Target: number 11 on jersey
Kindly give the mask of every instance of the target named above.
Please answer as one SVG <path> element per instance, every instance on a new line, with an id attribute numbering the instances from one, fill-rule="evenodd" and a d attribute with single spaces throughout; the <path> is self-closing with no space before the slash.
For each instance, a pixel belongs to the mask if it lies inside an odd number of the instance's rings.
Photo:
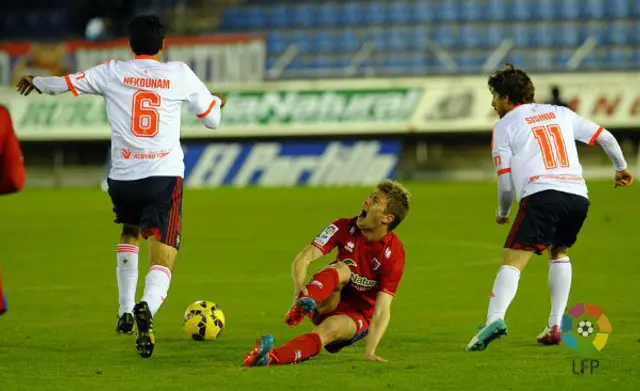
<path id="1" fill-rule="evenodd" d="M 555 169 L 559 167 L 564 168 L 569 167 L 569 161 L 566 147 L 562 132 L 558 125 L 553 124 L 549 125 L 536 127 L 532 129 L 534 135 L 540 146 L 544 164 L 547 170 Z"/>

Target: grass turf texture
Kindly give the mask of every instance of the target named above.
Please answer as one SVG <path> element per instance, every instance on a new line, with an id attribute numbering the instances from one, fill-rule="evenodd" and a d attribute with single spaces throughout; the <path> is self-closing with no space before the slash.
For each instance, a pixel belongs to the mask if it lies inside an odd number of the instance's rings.
<path id="1" fill-rule="evenodd" d="M 577 246 L 571 252 L 575 278 L 569 304 L 584 302 L 602 306 L 614 329 L 604 350 L 587 358 L 600 359 L 600 366 L 593 375 L 572 375 L 572 359 L 580 360 L 567 346 L 541 347 L 534 340 L 545 324 L 549 309 L 546 257 L 536 257 L 520 279 L 520 288 L 506 319 L 510 335 L 492 344 L 486 352 L 464 352 L 467 343 L 484 320 L 491 286 L 501 261 L 501 247 L 509 228 L 493 223 L 496 198 L 494 183 L 446 183 L 408 184 L 413 194 L 411 215 L 398 230 L 408 256 L 404 277 L 392 308 L 392 321 L 377 353 L 390 363 L 364 362 L 362 341 L 334 356 L 325 352 L 308 362 L 292 366 L 246 369 L 239 365 L 258 334 L 273 333 L 277 345 L 312 328 L 308 319 L 293 330 L 284 325 L 284 316 L 294 293 L 288 270 L 295 254 L 336 217 L 356 215 L 368 189 L 224 189 L 185 192 L 182 247 L 168 298 L 155 319 L 157 343 L 153 358 L 144 361 L 134 351 L 134 337 L 115 335 L 117 303 L 115 248 L 120 229 L 113 222 L 107 193 L 91 190 L 31 191 L 0 199 L 2 260 L 10 311 L 0 318 L 0 390 L 175 390 L 196 387 L 211 390 L 250 390 L 323 389 L 334 384 L 349 389 L 515 389 L 637 389 L 640 354 L 637 293 L 637 232 L 639 188 L 613 189 L 610 183 L 590 183 L 592 209 Z M 218 342 L 193 342 L 182 330 L 182 313 L 189 304 L 202 298 L 217 302 L 227 315 L 227 327 Z M 147 269 L 147 253 L 144 243 L 140 257 L 139 298 Z M 314 271 L 331 260 L 325 257 L 311 267 Z"/>

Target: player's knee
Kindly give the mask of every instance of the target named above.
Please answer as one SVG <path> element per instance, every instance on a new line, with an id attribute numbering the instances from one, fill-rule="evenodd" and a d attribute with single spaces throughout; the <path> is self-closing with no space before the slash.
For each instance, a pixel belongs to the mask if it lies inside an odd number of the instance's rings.
<path id="1" fill-rule="evenodd" d="M 549 252 L 550 254 L 550 260 L 556 260 L 564 258 L 568 258 L 567 248 L 565 247 L 552 247 Z"/>
<path id="2" fill-rule="evenodd" d="M 343 284 L 349 281 L 351 277 L 351 270 L 348 265 L 342 262 L 340 262 L 336 264 L 331 266 L 333 268 L 337 270 L 339 277 L 339 281 L 342 285 Z"/>
<path id="3" fill-rule="evenodd" d="M 338 325 L 331 322 L 325 323 L 316 326 L 312 332 L 319 335 L 323 345 L 328 344 L 338 339 L 341 331 L 338 326 Z"/>
<path id="4" fill-rule="evenodd" d="M 123 224 L 121 236 L 124 238 L 132 238 L 137 240 L 139 237 L 140 233 L 140 229 L 138 226 L 129 224 Z"/>

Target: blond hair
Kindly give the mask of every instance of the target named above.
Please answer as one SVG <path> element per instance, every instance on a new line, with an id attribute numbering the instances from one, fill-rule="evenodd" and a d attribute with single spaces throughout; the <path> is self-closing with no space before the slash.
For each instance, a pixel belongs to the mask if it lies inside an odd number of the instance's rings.
<path id="1" fill-rule="evenodd" d="M 382 192 L 387 196 L 388 202 L 386 212 L 392 214 L 394 217 L 394 221 L 389 226 L 390 231 L 395 229 L 407 216 L 409 209 L 409 202 L 410 194 L 406 188 L 400 183 L 396 181 L 388 179 L 385 179 L 376 186 L 376 189 Z"/>

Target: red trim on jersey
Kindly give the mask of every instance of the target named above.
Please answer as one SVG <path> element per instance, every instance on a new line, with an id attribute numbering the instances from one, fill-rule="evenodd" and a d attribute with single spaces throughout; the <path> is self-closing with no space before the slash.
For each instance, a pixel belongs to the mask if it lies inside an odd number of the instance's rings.
<path id="1" fill-rule="evenodd" d="M 324 255 L 326 255 L 325 249 L 320 245 L 314 241 L 310 243 L 312 244 L 312 245 L 320 250 L 323 254 Z"/>
<path id="2" fill-rule="evenodd" d="M 65 75 L 64 78 L 68 87 L 69 91 L 71 91 L 74 96 L 78 96 L 79 94 L 78 92 L 75 88 L 72 83 L 69 75 Z"/>
<path id="3" fill-rule="evenodd" d="M 139 55 L 134 57 L 135 60 L 151 60 L 158 61 L 155 57 L 148 55 Z"/>
<path id="4" fill-rule="evenodd" d="M 391 295 L 391 296 L 395 296 L 395 292 L 390 292 L 389 290 L 383 289 L 384 290 L 380 290 L 380 292 Z"/>
<path id="5" fill-rule="evenodd" d="M 512 248 L 519 226 L 524 218 L 526 213 L 526 207 L 530 199 L 526 198 L 522 201 L 521 206 L 516 219 L 513 225 L 509 236 L 507 242 L 506 247 Z"/>
<path id="6" fill-rule="evenodd" d="M 593 146 L 600 135 L 604 129 L 603 127 L 599 127 L 589 141 L 588 145 L 591 146 Z"/>
<path id="7" fill-rule="evenodd" d="M 211 102 L 211 103 L 209 107 L 206 111 L 202 113 L 197 115 L 197 118 L 201 119 L 207 116 L 212 111 L 216 104 L 217 103 L 215 99 Z"/>
<path id="8" fill-rule="evenodd" d="M 166 240 L 168 245 L 174 247 L 177 237 L 178 232 L 180 231 L 181 219 L 180 207 L 182 188 L 182 178 L 178 177 L 176 183 L 172 197 L 172 207 L 170 211 L 167 232 L 167 236 Z"/>
<path id="9" fill-rule="evenodd" d="M 504 174 L 510 173 L 511 171 L 511 169 L 509 168 L 503 168 L 505 169 L 501 169 L 497 171 L 497 175 L 500 176 Z"/>

